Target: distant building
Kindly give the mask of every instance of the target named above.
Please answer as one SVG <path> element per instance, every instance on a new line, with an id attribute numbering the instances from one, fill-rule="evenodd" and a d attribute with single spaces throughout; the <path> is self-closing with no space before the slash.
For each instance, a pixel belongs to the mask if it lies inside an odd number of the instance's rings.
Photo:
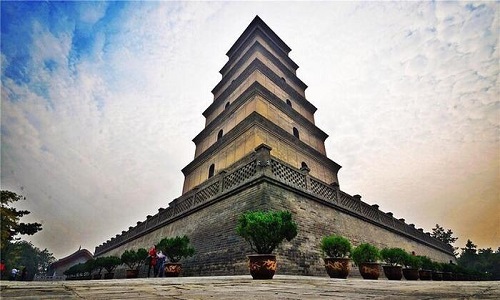
<path id="1" fill-rule="evenodd" d="M 84 263 L 93 258 L 93 256 L 88 250 L 84 249 L 79 249 L 79 250 L 49 265 L 47 272 L 47 275 L 56 277 L 58 276 L 62 276 L 64 271 L 75 265 L 80 263 Z"/>
<path id="2" fill-rule="evenodd" d="M 183 261 L 183 275 L 217 275 L 248 274 L 246 256 L 251 249 L 235 231 L 238 217 L 245 212 L 253 210 L 289 210 L 298 224 L 298 234 L 295 239 L 277 248 L 279 274 L 313 275 L 326 276 L 319 246 L 322 236 L 338 233 L 350 239 L 355 246 L 366 241 L 380 247 L 400 247 L 420 255 L 426 255 L 437 261 L 446 262 L 453 258 L 453 249 L 415 226 L 395 217 L 391 213 L 379 210 L 378 205 L 370 205 L 362 201 L 360 195 L 350 195 L 341 190 L 337 174 L 341 166 L 327 157 L 324 143 L 328 135 L 316 126 L 314 116 L 317 108 L 304 96 L 307 85 L 296 76 L 297 64 L 287 55 L 291 50 L 277 34 L 257 16 L 244 31 L 227 53 L 228 61 L 220 71 L 222 78 L 212 91 L 215 99 L 202 114 L 206 118 L 205 127 L 193 140 L 196 146 L 194 159 L 182 171 L 185 177 L 182 195 L 170 202 L 167 208 L 160 208 L 158 212 L 96 247 L 95 256 L 121 255 L 127 249 L 146 248 L 157 243 L 164 237 L 187 235 L 196 250 L 195 255 Z M 337 117 L 343 112 L 330 112 L 332 119 Z M 335 72 L 326 68 L 324 72 Z"/>

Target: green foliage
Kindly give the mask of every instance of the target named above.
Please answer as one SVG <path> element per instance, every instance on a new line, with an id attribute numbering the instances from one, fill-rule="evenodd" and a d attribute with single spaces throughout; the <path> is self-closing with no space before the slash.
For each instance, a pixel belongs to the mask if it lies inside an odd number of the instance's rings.
<path id="1" fill-rule="evenodd" d="M 383 248 L 380 252 L 381 257 L 385 262 L 386 263 L 392 266 L 401 265 L 402 265 L 404 260 L 407 255 L 407 253 L 404 249 L 398 248 Z"/>
<path id="2" fill-rule="evenodd" d="M 432 270 L 432 261 L 429 257 L 425 256 L 417 256 L 420 258 L 422 265 L 422 269 L 425 270 Z"/>
<path id="3" fill-rule="evenodd" d="M 13 267 L 20 269 L 25 266 L 27 270 L 27 280 L 31 280 L 36 274 L 46 273 L 48 266 L 55 261 L 54 255 L 46 249 L 42 250 L 36 247 L 32 243 L 25 241 L 17 241 L 15 242 L 11 242 L 3 248 L 1 255 L 5 262 L 7 270 L 11 270 Z"/>
<path id="4" fill-rule="evenodd" d="M 441 263 L 433 261 L 432 263 L 432 267 L 431 270 L 436 271 L 442 271 L 443 269 L 443 265 Z"/>
<path id="5" fill-rule="evenodd" d="M 406 268 L 419 269 L 421 268 L 423 264 L 422 260 L 420 256 L 417 256 L 407 253 L 405 255 L 402 263 Z"/>
<path id="6" fill-rule="evenodd" d="M 380 257 L 380 252 L 378 248 L 368 243 L 362 243 L 352 251 L 352 258 L 354 262 L 358 265 L 361 263 L 370 262 L 377 262 L 377 261 Z"/>
<path id="7" fill-rule="evenodd" d="M 156 248 L 162 251 L 168 258 L 171 262 L 175 263 L 179 261 L 183 258 L 185 258 L 193 256 L 195 252 L 194 248 L 189 245 L 190 241 L 188 237 L 184 235 L 183 237 L 178 236 L 171 238 L 165 238 L 160 241 L 156 246 Z"/>
<path id="8" fill-rule="evenodd" d="M 341 258 L 349 256 L 351 251 L 352 251 L 352 247 L 350 241 L 346 238 L 342 236 L 334 235 L 330 235 L 332 236 L 327 236 L 322 239 L 320 247 L 321 247 L 322 253 L 329 257 Z"/>
<path id="9" fill-rule="evenodd" d="M 139 248 L 137 251 L 133 250 L 126 250 L 121 256 L 121 262 L 125 264 L 129 267 L 130 270 L 138 270 L 140 266 L 141 266 L 145 263 L 144 262 L 148 256 L 148 252 L 147 250 L 143 248 Z"/>
<path id="10" fill-rule="evenodd" d="M 97 269 L 99 276 L 104 268 L 104 262 L 106 258 L 104 257 L 97 257 L 94 262 L 95 268 L 96 271 Z"/>
<path id="11" fill-rule="evenodd" d="M 267 212 L 258 211 L 244 213 L 238 220 L 238 224 L 235 231 L 248 242 L 252 250 L 259 254 L 271 254 L 278 245 L 285 239 L 290 242 L 297 234 L 297 225 L 292 219 L 292 214 L 287 211 L 269 211 Z"/>
<path id="12" fill-rule="evenodd" d="M 436 227 L 432 229 L 431 236 L 447 244 L 451 245 L 455 242 L 456 242 L 458 238 L 453 236 L 453 234 L 452 230 L 448 229 L 446 230 L 438 224 L 436 224 Z M 457 255 L 456 250 L 458 249 L 457 247 L 453 247 L 455 256 Z"/>
<path id="13" fill-rule="evenodd" d="M 478 250 L 476 245 L 470 240 L 468 240 L 464 248 L 461 248 L 462 251 L 459 258 L 457 260 L 458 265 L 462 268 L 468 271 L 468 273 L 477 273 L 490 279 L 496 280 L 500 280 L 500 247 L 494 252 L 491 248 L 483 249 Z"/>
<path id="14" fill-rule="evenodd" d="M 41 224 L 37 223 L 26 223 L 20 222 L 20 218 L 26 215 L 30 214 L 30 212 L 26 210 L 18 210 L 10 205 L 18 201 L 27 199 L 26 198 L 13 192 L 5 190 L 1 190 L 1 199 L 0 214 L 1 218 L 0 227 L 1 234 L 0 247 L 0 252 L 4 253 L 6 248 L 17 234 L 26 235 L 32 235 L 41 230 L 42 230 Z"/>
<path id="15" fill-rule="evenodd" d="M 113 256 L 107 256 L 102 258 L 100 262 L 102 266 L 108 273 L 112 273 L 115 269 L 117 266 L 121 264 L 121 260 L 119 257 Z"/>

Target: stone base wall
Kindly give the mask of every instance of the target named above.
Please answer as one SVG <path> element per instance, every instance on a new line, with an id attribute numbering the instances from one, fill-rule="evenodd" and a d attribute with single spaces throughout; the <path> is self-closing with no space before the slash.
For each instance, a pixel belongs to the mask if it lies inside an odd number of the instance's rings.
<path id="1" fill-rule="evenodd" d="M 438 261 L 447 262 L 453 258 L 449 255 L 405 237 L 335 209 L 271 180 L 258 180 L 240 191 L 215 202 L 211 205 L 176 220 L 159 229 L 131 242 L 116 248 L 102 255 L 120 255 L 127 249 L 148 248 L 166 236 L 187 235 L 196 250 L 195 256 L 183 261 L 183 276 L 235 275 L 248 274 L 246 256 L 251 250 L 244 240 L 236 234 L 235 229 L 238 217 L 244 212 L 252 210 L 288 210 L 292 212 L 298 225 L 298 236 L 290 242 L 285 242 L 277 249 L 278 261 L 278 274 L 326 276 L 319 247 L 322 236 L 333 234 L 340 234 L 349 238 L 354 245 L 369 241 L 379 247 L 400 247 L 420 255 L 426 255 Z M 117 269 L 116 276 L 123 277 L 124 273 Z M 146 276 L 145 267 L 142 275 Z"/>
<path id="2" fill-rule="evenodd" d="M 360 196 L 351 196 L 341 191 L 337 185 L 329 185 L 309 175 L 308 169 L 299 170 L 270 155 L 270 146 L 258 146 L 255 152 L 241 160 L 238 164 L 209 179 L 203 184 L 170 203 L 168 208 L 159 210 L 158 214 L 152 216 L 125 231 L 96 248 L 95 256 L 120 255 L 127 249 L 149 248 L 158 243 L 162 238 L 180 235 L 187 235 L 196 251 L 195 256 L 184 260 L 184 276 L 229 275 L 248 274 L 246 256 L 251 253 L 250 248 L 243 239 L 236 234 L 237 219 L 244 212 L 255 210 L 288 210 L 292 212 L 298 225 L 298 236 L 290 242 L 284 242 L 275 252 L 278 257 L 278 274 L 326 276 L 320 252 L 319 245 L 323 236 L 334 234 L 346 236 L 355 246 L 366 241 L 380 247 L 400 247 L 420 255 L 425 255 L 436 261 L 447 262 L 454 259 L 451 247 L 399 219 L 394 218 L 391 214 L 380 211 L 377 206 L 372 206 L 362 202 Z M 118 278 L 124 276 L 123 266 L 116 272 Z"/>

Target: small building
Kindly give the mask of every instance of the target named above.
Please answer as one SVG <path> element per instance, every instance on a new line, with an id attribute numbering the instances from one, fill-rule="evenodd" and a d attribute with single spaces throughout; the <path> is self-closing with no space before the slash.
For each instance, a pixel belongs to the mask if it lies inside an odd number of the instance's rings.
<path id="1" fill-rule="evenodd" d="M 93 259 L 93 255 L 86 249 L 80 249 L 75 252 L 65 257 L 58 260 L 50 265 L 47 270 L 47 275 L 54 277 L 62 276 L 64 271 L 75 265 L 80 263 L 84 263 L 91 259 Z"/>

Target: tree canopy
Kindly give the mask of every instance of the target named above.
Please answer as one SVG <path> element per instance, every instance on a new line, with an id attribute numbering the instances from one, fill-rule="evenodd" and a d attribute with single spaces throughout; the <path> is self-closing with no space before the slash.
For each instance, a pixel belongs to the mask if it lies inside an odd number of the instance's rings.
<path id="1" fill-rule="evenodd" d="M 451 229 L 446 230 L 438 224 L 436 224 L 436 227 L 432 229 L 431 236 L 447 244 L 451 245 L 458 240 L 458 238 L 453 236 L 453 233 Z M 456 251 L 459 247 L 453 247 L 455 256 L 458 254 Z"/>
<path id="2" fill-rule="evenodd" d="M 32 235 L 43 229 L 41 223 L 24 223 L 19 220 L 24 216 L 30 214 L 30 212 L 26 210 L 18 210 L 14 207 L 10 206 L 14 203 L 21 200 L 25 200 L 26 198 L 13 192 L 5 190 L 1 190 L 1 205 L 0 209 L 1 221 L 0 225 L 1 231 L 1 251 L 3 252 L 5 248 L 14 238 L 17 234 L 26 235 Z"/>

